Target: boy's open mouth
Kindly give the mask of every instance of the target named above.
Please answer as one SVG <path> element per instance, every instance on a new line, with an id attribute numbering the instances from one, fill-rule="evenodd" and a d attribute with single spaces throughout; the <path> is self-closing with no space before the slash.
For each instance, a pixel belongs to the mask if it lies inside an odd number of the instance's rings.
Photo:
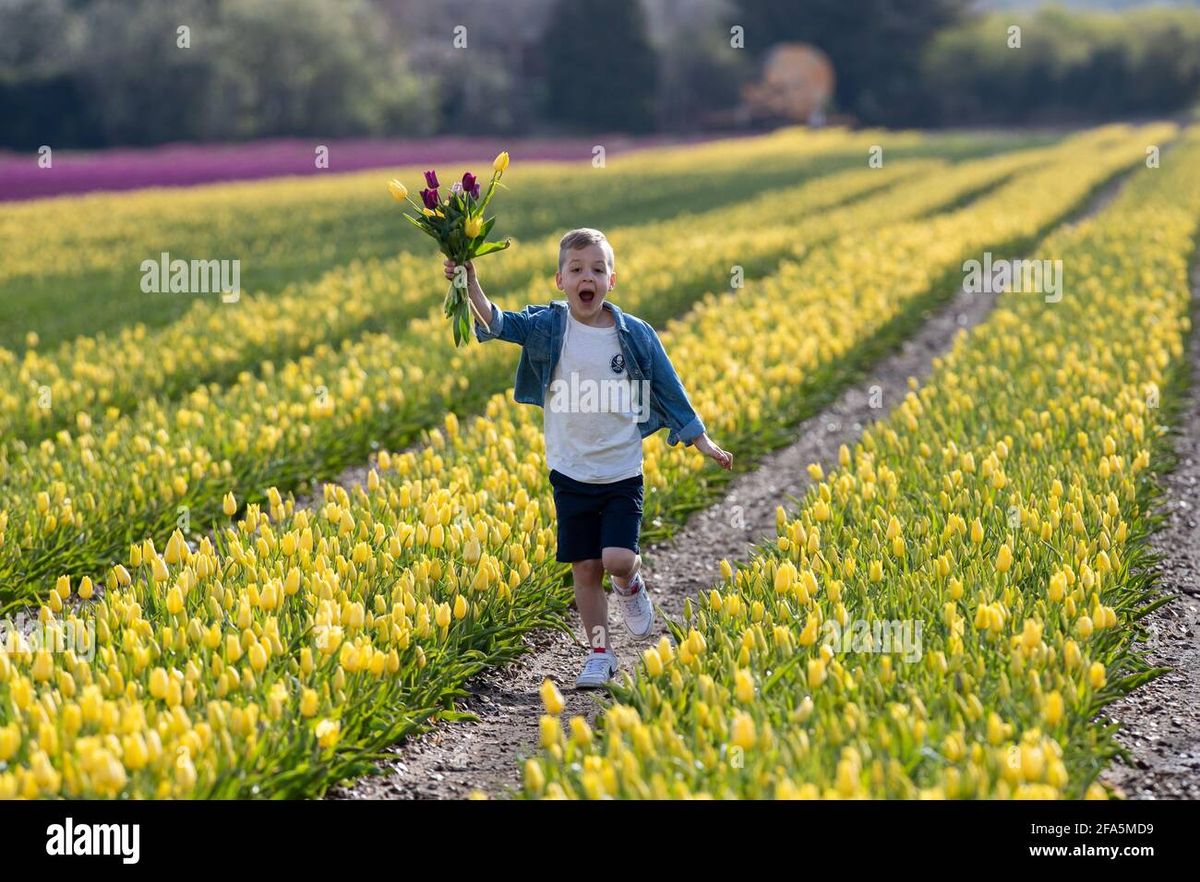
<path id="1" fill-rule="evenodd" d="M 579 296 L 583 303 L 589 303 L 593 301 L 595 297 L 595 292 L 587 290 L 579 291 Z"/>

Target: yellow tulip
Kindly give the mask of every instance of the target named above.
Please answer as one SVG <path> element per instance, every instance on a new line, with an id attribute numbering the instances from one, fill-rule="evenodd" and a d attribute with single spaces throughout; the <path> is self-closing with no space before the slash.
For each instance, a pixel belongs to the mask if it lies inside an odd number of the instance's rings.
<path id="1" fill-rule="evenodd" d="M 337 720 L 323 719 L 317 725 L 315 729 L 315 734 L 318 740 L 318 744 L 323 748 L 331 748 L 336 744 L 340 733 L 340 724 Z"/>
<path id="2" fill-rule="evenodd" d="M 827 676 L 826 664 L 823 659 L 819 658 L 809 659 L 807 665 L 807 684 L 810 689 L 816 689 L 826 680 Z"/>
<path id="3" fill-rule="evenodd" d="M 1013 561 L 1013 556 L 1008 544 L 1006 543 L 1001 546 L 995 563 L 998 572 L 1005 573 L 1010 569 Z"/>
<path id="4" fill-rule="evenodd" d="M 169 684 L 169 678 L 166 670 L 161 667 L 157 667 L 152 672 L 149 681 L 149 687 L 152 698 L 161 699 L 165 698 Z"/>
<path id="5" fill-rule="evenodd" d="M 1040 780 L 1045 769 L 1045 756 L 1041 748 L 1034 745 L 1022 744 L 1020 751 L 1020 761 L 1022 776 L 1027 781 L 1036 781 Z"/>
<path id="6" fill-rule="evenodd" d="M 784 561 L 776 570 L 774 581 L 774 588 L 777 594 L 785 594 L 790 591 L 796 579 L 797 571 L 794 565 L 789 561 Z"/>
<path id="7" fill-rule="evenodd" d="M 473 239 L 479 236 L 482 230 L 483 224 L 482 218 L 477 215 L 468 216 L 468 218 L 464 225 L 464 233 L 468 238 Z"/>
<path id="8" fill-rule="evenodd" d="M 268 660 L 267 653 L 261 643 L 255 642 L 249 647 L 249 659 L 251 666 L 256 673 L 261 673 L 266 667 Z"/>
<path id="9" fill-rule="evenodd" d="M 585 747 L 591 744 L 593 737 L 592 731 L 585 718 L 581 716 L 573 716 L 570 720 L 570 727 L 573 740 L 581 746 Z"/>
<path id="10" fill-rule="evenodd" d="M 893 540 L 901 535 L 902 531 L 901 525 L 898 519 L 893 515 L 890 519 L 885 532 L 886 538 L 890 540 Z"/>
<path id="11" fill-rule="evenodd" d="M 540 689 L 540 693 L 542 701 L 547 713 L 554 715 L 562 714 L 565 704 L 563 697 L 552 680 L 546 677 Z"/>
<path id="12" fill-rule="evenodd" d="M 510 162 L 509 152 L 503 150 L 495 159 L 493 165 L 494 170 L 502 174 L 506 171 Z"/>
<path id="13" fill-rule="evenodd" d="M 545 778 L 540 765 L 536 759 L 531 758 L 526 761 L 524 768 L 526 786 L 532 793 L 536 795 L 541 793 L 545 786 Z"/>
<path id="14" fill-rule="evenodd" d="M 804 627 L 797 639 L 801 646 L 811 646 L 816 642 L 818 635 L 819 623 L 816 616 L 809 616 Z"/>
<path id="15" fill-rule="evenodd" d="M 748 714 L 742 711 L 735 711 L 732 726 L 731 740 L 734 745 L 745 750 L 753 748 L 757 742 L 757 735 L 756 728 L 753 718 Z"/>
<path id="16" fill-rule="evenodd" d="M 223 499 L 223 512 L 227 517 L 231 517 L 237 512 L 237 502 L 233 492 L 227 492 Z"/>
<path id="17" fill-rule="evenodd" d="M 664 672 L 664 666 L 662 658 L 656 648 L 652 647 L 647 649 L 643 653 L 643 658 L 648 674 L 652 677 L 658 677 Z"/>
<path id="18" fill-rule="evenodd" d="M 190 791 L 195 784 L 197 779 L 197 772 L 189 754 L 185 752 L 178 756 L 175 762 L 175 773 L 176 781 L 182 792 L 186 793 Z"/>
<path id="19" fill-rule="evenodd" d="M 1062 696 L 1060 692 L 1056 690 L 1051 692 L 1046 696 L 1045 705 L 1043 709 L 1043 715 L 1047 723 L 1051 726 L 1057 725 L 1061 721 L 1064 710 L 1064 704 Z"/>
<path id="20" fill-rule="evenodd" d="M 452 615 L 450 607 L 446 602 L 438 605 L 435 616 L 435 621 L 439 628 L 447 628 L 451 621 Z"/>
<path id="21" fill-rule="evenodd" d="M 307 718 L 314 716 L 319 707 L 319 696 L 315 689 L 305 688 L 302 694 L 300 705 L 301 715 Z"/>
<path id="22" fill-rule="evenodd" d="M 388 183 L 388 190 L 396 201 L 401 202 L 406 201 L 408 194 L 406 187 L 397 179 L 391 179 Z"/>
<path id="23" fill-rule="evenodd" d="M 159 582 L 166 581 L 169 577 L 169 572 L 166 565 L 161 556 L 154 554 L 152 561 L 152 573 L 154 581 Z"/>
<path id="24" fill-rule="evenodd" d="M 49 652 L 44 649 L 37 651 L 31 671 L 35 681 L 40 682 L 45 682 L 50 679 L 54 669 L 53 660 Z"/>
<path id="25" fill-rule="evenodd" d="M 562 738 L 562 731 L 560 722 L 557 716 L 552 716 L 542 715 L 539 721 L 540 743 L 543 748 L 549 748 L 560 743 Z"/>
<path id="26" fill-rule="evenodd" d="M 1043 629 L 1043 624 L 1033 619 L 1025 619 L 1023 627 L 1023 631 L 1021 637 L 1021 644 L 1027 650 L 1033 650 L 1041 641 Z"/>
<path id="27" fill-rule="evenodd" d="M 1082 654 L 1078 644 L 1073 640 L 1067 640 L 1063 649 L 1063 653 L 1064 663 L 1068 670 L 1072 670 L 1077 667 L 1082 663 Z"/>
<path id="28" fill-rule="evenodd" d="M 741 703 L 746 704 L 753 702 L 755 697 L 755 686 L 753 678 L 749 671 L 745 669 L 738 669 L 735 673 L 735 690 L 737 698 Z"/>

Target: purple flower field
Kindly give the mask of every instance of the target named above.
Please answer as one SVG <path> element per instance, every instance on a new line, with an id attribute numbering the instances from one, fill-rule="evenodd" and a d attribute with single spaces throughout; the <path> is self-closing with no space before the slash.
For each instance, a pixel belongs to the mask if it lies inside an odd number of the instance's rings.
<path id="1" fill-rule="evenodd" d="M 188 186 L 218 181 L 247 180 L 289 175 L 327 174 L 373 168 L 443 163 L 490 158 L 504 148 L 524 160 L 590 160 L 593 144 L 602 143 L 610 154 L 656 145 L 687 142 L 704 138 L 633 137 L 613 135 L 588 138 L 565 138 L 439 137 L 423 139 L 363 139 L 323 141 L 316 139 L 278 139 L 222 145 L 176 144 L 150 148 L 122 148 L 92 152 L 54 151 L 52 168 L 40 168 L 36 151 L 21 154 L 0 150 L 0 202 L 21 200 L 102 190 L 121 190 L 165 186 Z M 315 149 L 320 143 L 329 147 L 329 168 L 315 168 Z"/>

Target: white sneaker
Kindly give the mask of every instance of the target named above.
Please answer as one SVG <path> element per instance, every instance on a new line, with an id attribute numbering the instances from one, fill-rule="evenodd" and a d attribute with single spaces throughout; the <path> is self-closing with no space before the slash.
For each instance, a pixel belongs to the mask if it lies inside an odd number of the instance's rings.
<path id="1" fill-rule="evenodd" d="M 636 637 L 647 637 L 651 632 L 655 623 L 654 610 L 645 583 L 639 570 L 630 586 L 637 585 L 638 590 L 629 595 L 623 594 L 614 584 L 614 593 L 618 600 L 621 609 L 623 621 L 628 631 Z"/>
<path id="2" fill-rule="evenodd" d="M 597 688 L 606 685 L 615 675 L 617 671 L 617 664 L 615 656 L 609 651 L 603 653 L 592 651 L 575 683 L 576 688 Z"/>

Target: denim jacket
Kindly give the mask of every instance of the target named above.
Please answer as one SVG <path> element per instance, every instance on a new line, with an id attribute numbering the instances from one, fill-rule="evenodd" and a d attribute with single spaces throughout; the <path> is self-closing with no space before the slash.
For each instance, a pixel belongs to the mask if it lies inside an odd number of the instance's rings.
<path id="1" fill-rule="evenodd" d="M 688 447 L 707 430 L 694 410 L 678 376 L 654 328 L 642 319 L 624 313 L 611 301 L 602 304 L 613 313 L 621 349 L 630 381 L 649 390 L 646 418 L 639 422 L 641 437 L 646 437 L 664 427 L 668 428 L 667 444 L 673 446 L 681 442 Z M 543 407 L 561 350 L 569 307 L 568 300 L 554 300 L 548 305 L 530 305 L 520 311 L 502 310 L 493 302 L 491 322 L 485 327 L 476 314 L 474 324 L 477 339 L 481 342 L 496 338 L 521 345 L 522 352 L 516 374 L 514 394 L 515 401 Z"/>

